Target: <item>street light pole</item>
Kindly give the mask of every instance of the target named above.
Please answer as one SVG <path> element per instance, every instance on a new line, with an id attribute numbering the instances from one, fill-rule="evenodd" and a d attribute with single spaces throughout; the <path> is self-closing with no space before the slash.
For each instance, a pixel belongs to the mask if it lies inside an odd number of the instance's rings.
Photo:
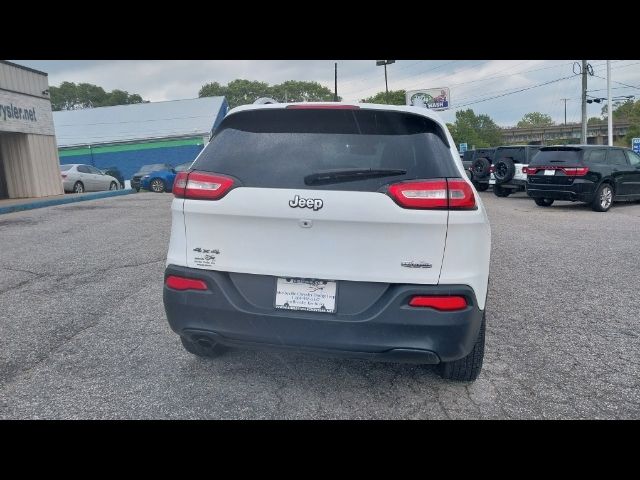
<path id="1" fill-rule="evenodd" d="M 395 60 L 377 60 L 376 62 L 376 66 L 384 66 L 385 76 L 385 100 L 387 104 L 389 103 L 388 94 L 388 84 L 387 69 L 387 65 L 389 65 L 395 63 Z"/>
<path id="2" fill-rule="evenodd" d="M 608 145 L 613 147 L 613 121 L 611 87 L 611 75 L 610 60 L 607 60 L 607 85 L 608 107 Z"/>
<path id="3" fill-rule="evenodd" d="M 581 144 L 587 144 L 587 105 L 586 101 L 587 89 L 587 60 L 582 60 L 582 122 Z"/>
<path id="4" fill-rule="evenodd" d="M 567 123 L 567 100 L 568 102 L 569 98 L 562 98 L 561 100 L 565 101 L 564 102 L 564 124 L 566 127 Z"/>

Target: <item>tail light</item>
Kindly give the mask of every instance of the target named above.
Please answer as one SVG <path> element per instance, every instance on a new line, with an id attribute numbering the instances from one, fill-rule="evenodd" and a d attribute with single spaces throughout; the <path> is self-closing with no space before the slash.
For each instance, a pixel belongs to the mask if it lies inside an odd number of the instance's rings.
<path id="1" fill-rule="evenodd" d="M 562 168 L 562 169 L 567 176 L 583 176 L 587 174 L 590 168 L 586 167 L 564 167 L 566 168 Z"/>
<path id="2" fill-rule="evenodd" d="M 451 179 L 435 179 L 431 180 L 404 182 L 393 184 L 389 187 L 388 192 L 392 199 L 401 206 L 405 208 L 416 209 L 474 209 L 476 206 L 475 197 L 472 189 L 467 182 L 463 180 Z"/>
<path id="3" fill-rule="evenodd" d="M 547 166 L 540 166 L 536 167 L 527 167 L 523 168 L 523 173 L 530 175 L 534 175 L 540 170 L 559 170 L 563 172 L 567 176 L 583 176 L 587 174 L 590 168 L 586 167 L 569 167 Z"/>
<path id="4" fill-rule="evenodd" d="M 176 176 L 172 190 L 175 197 L 182 198 L 208 200 L 217 200 L 223 197 L 230 190 L 234 183 L 233 179 L 223 175 L 198 172 L 181 172 Z"/>
<path id="5" fill-rule="evenodd" d="M 171 275 L 166 278 L 165 283 L 167 287 L 177 290 L 207 290 L 208 288 L 205 282 L 202 280 L 179 276 Z"/>
<path id="6" fill-rule="evenodd" d="M 467 307 L 467 302 L 465 298 L 461 296 L 427 296 L 421 295 L 412 297 L 409 303 L 410 306 L 415 307 L 431 308 L 442 311 L 453 311 L 462 310 Z"/>
<path id="7" fill-rule="evenodd" d="M 494 173 L 495 171 L 495 167 L 494 165 L 490 165 L 489 170 L 490 173 Z"/>

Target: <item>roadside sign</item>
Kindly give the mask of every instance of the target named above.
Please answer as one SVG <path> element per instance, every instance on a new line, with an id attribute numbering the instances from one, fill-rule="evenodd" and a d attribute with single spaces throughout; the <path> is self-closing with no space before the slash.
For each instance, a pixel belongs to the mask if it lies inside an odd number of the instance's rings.
<path id="1" fill-rule="evenodd" d="M 440 88 L 425 89 L 408 91 L 406 93 L 406 105 L 415 106 L 437 110 L 445 110 L 449 108 L 450 104 L 450 93 L 448 87 L 442 87 Z"/>
<path id="2" fill-rule="evenodd" d="M 633 138 L 632 141 L 632 150 L 637 153 L 640 154 L 640 138 Z"/>
<path id="3" fill-rule="evenodd" d="M 462 153 L 466 152 L 468 148 L 468 144 L 466 143 L 460 143 L 460 147 L 459 149 L 460 153 Z"/>

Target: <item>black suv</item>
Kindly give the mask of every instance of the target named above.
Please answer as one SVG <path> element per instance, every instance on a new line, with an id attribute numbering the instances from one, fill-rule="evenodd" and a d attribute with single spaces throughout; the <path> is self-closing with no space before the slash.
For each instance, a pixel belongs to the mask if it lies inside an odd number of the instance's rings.
<path id="1" fill-rule="evenodd" d="M 134 173 L 131 180 L 131 188 L 132 188 L 139 192 L 141 185 L 141 180 L 144 175 L 151 172 L 159 170 L 170 170 L 173 168 L 171 165 L 164 163 L 154 164 L 144 165 L 140 168 L 138 172 Z"/>
<path id="2" fill-rule="evenodd" d="M 464 152 L 463 163 L 465 169 L 471 172 L 471 180 L 478 191 L 484 191 L 488 189 L 489 185 L 490 168 L 493 162 L 495 148 L 480 148 Z"/>
<path id="3" fill-rule="evenodd" d="M 526 169 L 527 177 L 527 194 L 534 199 L 539 206 L 551 206 L 555 200 L 581 201 L 590 204 L 595 211 L 604 212 L 610 208 L 614 200 L 629 201 L 640 200 L 640 156 L 628 149 L 604 146 L 574 145 L 543 147 Z"/>
<path id="4" fill-rule="evenodd" d="M 524 173 L 524 169 L 532 160 L 542 147 L 540 146 L 518 145 L 513 146 L 502 146 L 495 149 L 492 171 L 492 178 L 495 182 L 493 189 L 494 194 L 499 197 L 506 197 L 513 193 L 526 190 L 526 173 Z"/>
<path id="5" fill-rule="evenodd" d="M 125 182 L 124 177 L 120 170 L 116 167 L 115 166 L 111 166 L 104 169 L 100 169 L 107 175 L 109 175 L 117 179 L 120 184 L 120 188 L 123 189 L 125 188 Z"/>

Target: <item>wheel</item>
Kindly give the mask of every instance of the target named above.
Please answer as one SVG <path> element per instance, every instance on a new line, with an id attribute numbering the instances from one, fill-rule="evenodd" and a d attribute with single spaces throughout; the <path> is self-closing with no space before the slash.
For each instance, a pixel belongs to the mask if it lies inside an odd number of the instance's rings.
<path id="1" fill-rule="evenodd" d="M 475 381 L 481 372 L 483 362 L 485 341 L 485 329 L 486 323 L 484 312 L 478 337 L 471 352 L 464 358 L 450 362 L 442 362 L 440 365 L 440 374 L 444 379 L 458 381 Z"/>
<path id="2" fill-rule="evenodd" d="M 496 185 L 493 186 L 493 193 L 498 197 L 507 197 L 509 196 L 511 192 L 510 190 L 500 186 L 496 184 Z"/>
<path id="3" fill-rule="evenodd" d="M 210 358 L 219 356 L 227 350 L 227 347 L 222 345 L 205 339 L 201 339 L 195 342 L 185 338 L 186 337 L 180 337 L 183 347 L 190 353 L 200 357 L 206 357 Z"/>
<path id="4" fill-rule="evenodd" d="M 157 193 L 161 193 L 165 191 L 165 184 L 163 180 L 158 178 L 155 178 L 151 180 L 150 185 L 152 191 Z"/>
<path id="5" fill-rule="evenodd" d="M 84 186 L 82 182 L 79 181 L 74 184 L 73 191 L 75 193 L 82 193 L 85 191 Z"/>
<path id="6" fill-rule="evenodd" d="M 489 183 L 475 183 L 476 189 L 479 191 L 484 191 L 488 190 L 489 186 Z"/>
<path id="7" fill-rule="evenodd" d="M 134 190 L 139 193 L 140 189 L 139 185 L 138 187 L 134 187 Z"/>
<path id="8" fill-rule="evenodd" d="M 553 199 L 543 198 L 534 198 L 535 202 L 538 206 L 545 207 L 551 206 L 554 202 L 554 200 Z"/>
<path id="9" fill-rule="evenodd" d="M 490 170 L 491 162 L 486 158 L 483 157 L 475 159 L 471 166 L 471 170 L 475 179 L 479 179 L 487 177 L 490 175 Z"/>
<path id="10" fill-rule="evenodd" d="M 118 184 L 115 182 L 111 182 L 109 190 L 118 190 Z"/>
<path id="11" fill-rule="evenodd" d="M 512 159 L 508 157 L 498 160 L 494 165 L 495 169 L 494 172 L 494 176 L 497 184 L 505 183 L 509 181 L 514 177 L 515 173 L 515 165 Z"/>
<path id="12" fill-rule="evenodd" d="M 611 185 L 607 183 L 601 184 L 596 193 L 592 202 L 592 210 L 599 212 L 604 212 L 608 211 L 611 206 L 613 202 L 614 193 L 613 189 Z"/>

